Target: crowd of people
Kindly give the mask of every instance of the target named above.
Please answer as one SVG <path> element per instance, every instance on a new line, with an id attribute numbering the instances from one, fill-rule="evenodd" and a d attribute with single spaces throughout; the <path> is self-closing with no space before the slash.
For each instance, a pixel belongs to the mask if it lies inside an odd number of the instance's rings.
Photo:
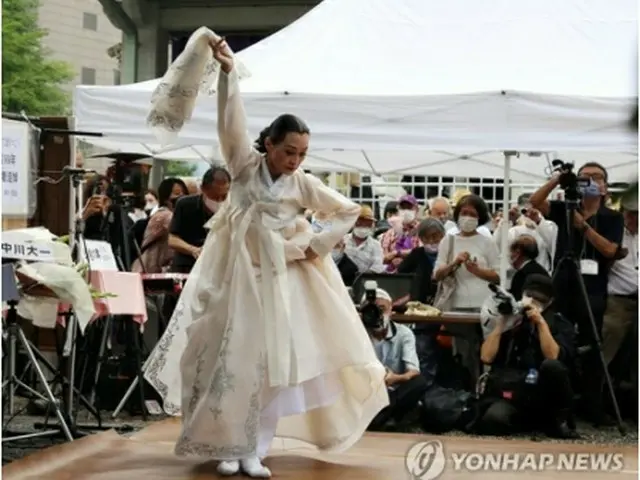
<path id="1" fill-rule="evenodd" d="M 487 389 L 495 398 L 500 388 L 522 389 L 514 399 L 496 398 L 476 427 L 485 432 L 503 433 L 547 424 L 546 432 L 555 436 L 573 437 L 574 389 L 581 392 L 579 411 L 596 425 L 607 425 L 613 421 L 605 412 L 604 374 L 597 347 L 579 356 L 579 347 L 595 345 L 588 314 L 575 285 L 557 265 L 571 251 L 578 260 L 607 365 L 611 366 L 637 330 L 637 205 L 625 204 L 617 211 L 609 207 L 606 170 L 596 163 L 583 165 L 578 174 L 591 179 L 589 187 L 583 189 L 581 204 L 573 224 L 574 247 L 567 245 L 567 211 L 563 202 L 546 200 L 558 185 L 558 175 L 530 195 L 522 195 L 505 216 L 502 211 L 490 212 L 484 199 L 467 191 L 460 191 L 451 199 L 443 197 L 430 198 L 423 206 L 410 194 L 386 204 L 381 218 L 376 218 L 372 205 L 363 205 L 351 232 L 336 244 L 331 254 L 345 285 L 352 286 L 365 272 L 384 275 L 409 274 L 414 277 L 404 299 L 432 305 L 438 300 L 439 286 L 447 276 L 455 280 L 445 309 L 460 312 L 480 312 L 489 295 L 488 284 L 500 282 L 501 225 L 508 221 L 509 290 L 516 302 L 525 299 L 536 307 L 526 310 L 534 332 L 498 321 L 491 330 L 450 326 L 455 351 L 463 367 L 472 374 L 460 385 L 470 391 L 485 366 L 492 366 Z M 138 253 L 131 270 L 149 273 L 173 272 L 189 274 L 200 254 L 208 232 L 204 226 L 224 204 L 231 186 L 231 176 L 225 168 L 215 166 L 205 173 L 199 186 L 189 185 L 177 178 L 165 178 L 156 191 L 146 191 L 144 209 L 129 216 L 139 236 Z M 370 334 L 377 356 L 390 372 L 387 382 L 392 402 L 370 425 L 375 429 L 389 429 L 420 405 L 432 386 L 443 376 L 435 350 L 441 348 L 437 328 L 409 328 L 391 321 L 391 308 L 396 300 L 379 288 L 379 302 L 385 313 L 385 325 Z M 103 235 L 108 198 L 100 192 L 90 197 L 85 208 L 86 236 L 94 239 Z M 302 210 L 299 215 L 310 223 L 315 233 L 331 230 L 333 220 Z M 526 392 L 526 375 L 535 370 L 536 396 Z M 635 377 L 613 370 L 618 385 Z M 164 315 L 169 319 L 176 302 L 167 298 Z M 545 406 L 545 412 L 534 412 L 536 404 Z M 95 182 L 108 182 L 102 177 L 91 182 L 95 193 Z M 537 414 L 554 421 L 544 423 Z M 558 297 L 572 301 L 553 302 Z"/>

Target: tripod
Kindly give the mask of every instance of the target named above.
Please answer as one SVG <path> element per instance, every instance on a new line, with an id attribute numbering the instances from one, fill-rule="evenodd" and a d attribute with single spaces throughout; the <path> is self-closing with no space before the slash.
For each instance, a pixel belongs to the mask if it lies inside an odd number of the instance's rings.
<path id="1" fill-rule="evenodd" d="M 96 419 L 98 424 L 97 426 L 84 427 L 90 430 L 110 428 L 103 426 L 99 412 L 92 403 L 87 400 L 76 386 L 77 333 L 79 329 L 77 317 L 71 307 L 64 315 L 66 322 L 66 335 L 61 357 L 67 359 L 66 363 L 67 379 L 62 373 L 56 372 L 56 380 L 60 380 L 63 390 L 64 404 L 67 418 L 75 436 L 84 435 L 78 429 L 75 413 L 80 401 Z M 73 234 L 70 240 L 70 247 L 74 255 L 76 264 L 82 263 L 85 258 L 90 261 L 85 255 L 84 228 L 84 222 L 82 218 L 82 208 L 83 204 L 81 184 L 83 176 L 88 172 L 82 169 L 64 167 L 63 175 L 68 176 L 71 181 L 74 200 L 74 207 Z M 49 428 L 45 420 L 45 423 L 36 423 L 35 428 Z"/>
<path id="2" fill-rule="evenodd" d="M 2 384 L 3 398 L 6 394 L 9 414 L 13 416 L 15 407 L 15 392 L 17 387 L 21 387 L 35 396 L 48 402 L 54 410 L 60 424 L 59 426 L 66 439 L 70 441 L 74 439 L 64 415 L 48 384 L 43 372 L 39 365 L 33 350 L 18 322 L 17 307 L 19 297 L 13 274 L 13 266 L 3 266 L 3 298 L 7 287 L 6 282 L 12 280 L 16 295 L 7 301 L 9 307 L 6 318 L 6 329 L 8 350 L 6 354 L 8 369 L 6 378 Z M 46 397 L 22 382 L 16 375 L 16 358 L 18 343 L 26 352 L 29 365 L 33 368 L 45 391 Z M 3 433 L 1 442 L 7 442 L 56 434 L 61 433 L 57 429 L 9 437 Z M 5 274 L 5 271 L 10 272 L 11 275 Z"/>
<path id="3" fill-rule="evenodd" d="M 592 345 L 586 347 L 585 349 L 579 348 L 579 353 L 585 353 L 591 351 L 591 349 L 596 349 L 600 360 L 608 390 L 610 394 L 616 418 L 617 425 L 621 435 L 625 435 L 626 431 L 621 416 L 618 402 L 615 393 L 612 380 L 603 354 L 600 334 L 593 313 L 579 263 L 579 261 L 574 252 L 574 243 L 573 224 L 578 204 L 579 195 L 573 195 L 568 190 L 566 195 L 567 221 L 567 229 L 566 233 L 568 246 L 567 251 L 563 257 L 559 260 L 555 268 L 554 279 L 554 284 L 561 272 L 565 272 L 569 276 L 564 279 L 569 281 L 569 285 L 573 284 L 578 286 L 578 300 L 585 306 L 592 338 L 591 339 Z M 579 329 L 584 328 L 580 324 Z"/>

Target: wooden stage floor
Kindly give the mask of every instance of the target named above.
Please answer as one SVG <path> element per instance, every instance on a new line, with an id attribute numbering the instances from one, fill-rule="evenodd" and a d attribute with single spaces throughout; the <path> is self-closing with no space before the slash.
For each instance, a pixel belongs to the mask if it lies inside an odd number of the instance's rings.
<path id="1" fill-rule="evenodd" d="M 529 468 L 516 474 L 521 478 L 576 480 L 615 478 L 619 480 L 638 479 L 638 446 L 614 447 L 507 440 L 489 440 L 466 437 L 429 436 L 401 434 L 366 434 L 351 450 L 341 454 L 322 454 L 303 444 L 292 440 L 275 439 L 272 454 L 265 462 L 272 470 L 274 479 L 307 480 L 399 480 L 471 479 L 508 479 L 513 477 L 513 472 L 498 473 L 484 470 L 455 470 L 453 456 L 465 453 L 521 454 L 588 453 L 620 453 L 624 455 L 624 465 L 621 470 L 610 475 L 602 472 L 570 471 L 559 472 L 555 467 L 542 471 L 533 471 Z M 69 443 L 52 447 L 6 465 L 1 472 L 3 480 L 161 480 L 206 480 L 218 478 L 213 463 L 203 464 L 193 460 L 179 459 L 173 455 L 173 444 L 179 432 L 179 419 L 169 419 L 151 425 L 128 439 L 112 431 L 97 434 Z M 447 460 L 444 472 L 434 477 L 433 473 L 414 477 L 409 474 L 405 465 L 406 454 L 415 443 L 430 440 L 443 441 Z"/>

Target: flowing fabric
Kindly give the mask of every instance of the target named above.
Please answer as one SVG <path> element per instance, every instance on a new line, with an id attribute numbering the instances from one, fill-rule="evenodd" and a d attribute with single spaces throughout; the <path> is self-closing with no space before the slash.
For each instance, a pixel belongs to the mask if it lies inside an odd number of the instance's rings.
<path id="1" fill-rule="evenodd" d="M 147 123 L 152 129 L 162 145 L 166 146 L 173 143 L 182 128 L 191 118 L 198 94 L 214 95 L 220 71 L 220 64 L 214 59 L 210 45 L 211 41 L 218 42 L 221 37 L 206 27 L 201 27 L 192 34 L 183 51 L 171 65 L 152 94 L 151 102 L 152 106 L 147 118 Z M 239 79 L 250 77 L 250 73 L 242 63 L 236 60 L 235 65 Z"/>
<path id="2" fill-rule="evenodd" d="M 273 435 L 299 439 L 325 450 L 342 450 L 357 442 L 375 415 L 389 403 L 384 380 L 385 372 L 329 253 L 356 221 L 360 207 L 301 170 L 273 181 L 262 156 L 253 148 L 247 134 L 244 111 L 238 87 L 239 75 L 235 68 L 230 75 L 218 75 L 218 130 L 221 152 L 233 179 L 229 200 L 206 225 L 211 229 L 165 333 L 147 363 L 145 377 L 161 394 L 168 414 L 182 413 L 184 427 L 176 446 L 176 453 L 225 460 L 266 454 Z M 316 233 L 298 212 L 307 207 L 331 218 L 332 228 Z M 314 261 L 305 260 L 305 250 L 310 247 L 320 256 Z M 181 122 L 186 110 L 171 113 Z"/>

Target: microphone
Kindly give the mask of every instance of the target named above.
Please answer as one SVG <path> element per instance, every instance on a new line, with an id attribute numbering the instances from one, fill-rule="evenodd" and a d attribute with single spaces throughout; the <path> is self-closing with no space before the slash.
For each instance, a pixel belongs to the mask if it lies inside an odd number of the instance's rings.
<path id="1" fill-rule="evenodd" d="M 62 170 L 62 174 L 68 176 L 83 175 L 87 173 L 98 173 L 94 170 L 88 170 L 81 168 L 77 168 L 69 166 L 65 166 Z"/>

